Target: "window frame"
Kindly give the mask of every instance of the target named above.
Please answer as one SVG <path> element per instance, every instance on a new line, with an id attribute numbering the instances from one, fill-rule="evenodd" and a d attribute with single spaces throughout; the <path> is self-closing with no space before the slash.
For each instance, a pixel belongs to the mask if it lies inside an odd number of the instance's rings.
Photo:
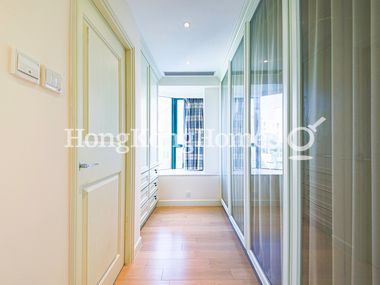
<path id="1" fill-rule="evenodd" d="M 177 169 L 177 149 L 182 148 L 185 146 L 182 144 L 178 144 L 178 101 L 182 101 L 186 102 L 184 98 L 172 98 L 172 130 L 171 151 L 171 169 L 175 170 Z M 178 168 L 179 169 L 183 169 L 183 165 L 182 168 Z"/>

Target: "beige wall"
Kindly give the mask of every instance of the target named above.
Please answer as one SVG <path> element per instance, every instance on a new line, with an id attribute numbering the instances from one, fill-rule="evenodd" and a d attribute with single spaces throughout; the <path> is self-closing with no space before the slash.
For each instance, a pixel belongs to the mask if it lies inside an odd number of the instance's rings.
<path id="1" fill-rule="evenodd" d="M 68 85 L 69 19 L 70 0 L 0 0 L 0 180 L 0 284 L 14 285 L 23 284 L 53 285 L 69 284 L 69 217 L 68 152 L 64 147 L 66 140 L 64 129 L 68 127 Z M 9 49 L 12 45 L 42 63 L 63 74 L 66 86 L 64 95 L 58 96 L 40 87 L 17 78 L 9 73 Z M 136 109 L 139 110 L 140 74 L 140 51 L 144 46 L 130 9 L 124 0 L 106 0 L 118 18 L 137 54 L 135 63 L 136 85 Z M 140 240 L 139 215 L 140 196 L 136 195 L 136 211 L 135 244 Z M 136 169 L 140 169 L 141 157 L 137 150 L 136 159 Z M 136 171 L 136 189 L 139 189 L 140 175 Z M 136 113 L 137 129 L 141 125 Z M 145 55 L 149 55 L 149 51 L 145 50 Z"/>
<path id="2" fill-rule="evenodd" d="M 160 197 L 159 206 L 220 206 L 221 195 L 220 186 L 220 175 L 190 175 L 185 173 L 181 175 L 160 175 L 159 179 L 160 187 Z"/>
<path id="3" fill-rule="evenodd" d="M 64 129 L 68 124 L 68 94 L 58 96 L 40 87 L 19 79 L 9 74 L 8 57 L 9 45 L 17 48 L 64 75 L 67 83 L 69 20 L 69 0 L 0 0 L 0 153 L 0 284 L 24 284 L 53 285 L 68 284 L 68 223 L 69 219 L 68 192 L 68 157 L 67 150 L 63 148 L 65 141 Z"/>

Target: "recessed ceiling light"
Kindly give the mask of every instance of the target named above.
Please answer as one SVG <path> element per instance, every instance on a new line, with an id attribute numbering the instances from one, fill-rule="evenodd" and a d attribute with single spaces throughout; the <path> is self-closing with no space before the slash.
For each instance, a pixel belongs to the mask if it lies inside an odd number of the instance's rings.
<path id="1" fill-rule="evenodd" d="M 191 25 L 190 22 L 185 22 L 184 25 L 185 28 L 188 29 L 189 29 Z"/>
<path id="2" fill-rule="evenodd" d="M 188 60 L 187 62 L 186 60 L 186 64 L 189 65 L 192 63 Z"/>

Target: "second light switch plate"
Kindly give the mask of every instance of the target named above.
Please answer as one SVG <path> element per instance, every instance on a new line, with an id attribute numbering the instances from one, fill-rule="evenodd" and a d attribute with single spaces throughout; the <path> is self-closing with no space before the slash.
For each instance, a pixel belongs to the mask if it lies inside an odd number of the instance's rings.
<path id="1" fill-rule="evenodd" d="M 59 94 L 62 94 L 63 90 L 63 82 L 62 75 L 50 69 L 45 66 L 42 66 L 41 71 L 42 77 L 41 75 L 42 82 L 42 86 L 55 92 Z"/>

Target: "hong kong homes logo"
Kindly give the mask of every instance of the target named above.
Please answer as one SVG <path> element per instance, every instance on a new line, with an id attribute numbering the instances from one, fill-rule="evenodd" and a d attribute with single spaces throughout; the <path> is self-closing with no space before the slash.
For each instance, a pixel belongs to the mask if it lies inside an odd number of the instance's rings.
<path id="1" fill-rule="evenodd" d="M 147 130 L 134 130 L 130 133 L 121 133 L 116 135 L 109 133 L 102 133 L 98 134 L 92 133 L 86 133 L 84 129 L 65 129 L 67 138 L 66 148 L 114 148 L 116 152 L 123 154 L 128 153 L 131 148 L 146 147 L 150 144 L 150 140 L 147 141 Z M 314 158 L 309 155 L 305 155 L 305 152 L 313 147 L 315 143 L 318 128 L 326 121 L 326 117 L 322 117 L 316 122 L 306 127 L 299 127 L 294 129 L 288 134 L 287 141 L 288 145 L 296 154 L 289 157 L 290 160 L 301 161 L 310 160 Z M 244 147 L 244 140 L 250 138 L 252 134 L 216 134 L 214 130 L 202 130 L 202 136 L 204 136 L 202 143 L 205 148 L 210 147 L 229 147 L 228 142 L 235 141 L 240 142 L 239 147 Z M 262 133 L 254 138 L 254 145 L 259 148 L 263 148 L 261 139 Z M 282 147 L 279 139 L 274 147 L 278 149 Z M 192 145 L 187 145 L 186 149 L 192 149 Z M 134 137 L 133 142 L 128 143 L 131 137 Z M 304 140 L 300 139 L 305 133 Z M 176 134 L 172 134 L 172 138 L 176 136 Z M 277 135 L 271 134 L 275 137 Z"/>
<path id="2" fill-rule="evenodd" d="M 291 149 L 297 153 L 296 155 L 289 157 L 289 159 L 299 161 L 311 160 L 314 158 L 311 156 L 301 154 L 312 148 L 315 143 L 315 137 L 317 133 L 317 128 L 323 124 L 326 120 L 326 117 L 321 117 L 317 122 L 307 127 L 299 127 L 294 129 L 289 133 L 288 138 L 288 144 Z M 299 145 L 300 137 L 304 133 L 306 133 L 308 139 L 302 144 L 304 145 Z"/>

